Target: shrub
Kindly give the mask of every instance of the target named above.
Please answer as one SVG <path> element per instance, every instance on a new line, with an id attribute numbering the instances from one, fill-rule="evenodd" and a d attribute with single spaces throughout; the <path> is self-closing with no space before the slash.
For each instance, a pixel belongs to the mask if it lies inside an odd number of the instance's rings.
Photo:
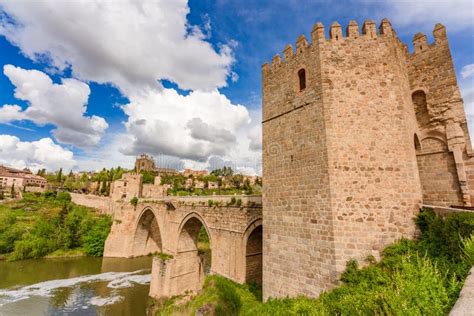
<path id="1" fill-rule="evenodd" d="M 131 204 L 135 207 L 136 207 L 138 203 L 138 199 L 137 197 L 133 197 L 130 201 Z"/>
<path id="2" fill-rule="evenodd" d="M 110 231 L 111 221 L 110 217 L 101 217 L 95 221 L 91 229 L 84 235 L 83 240 L 83 245 L 85 253 L 90 256 L 102 256 L 104 249 L 105 241 Z"/>
<path id="3" fill-rule="evenodd" d="M 71 202 L 71 195 L 67 192 L 58 192 L 56 196 L 56 200 L 60 201 L 61 202 L 67 203 Z"/>

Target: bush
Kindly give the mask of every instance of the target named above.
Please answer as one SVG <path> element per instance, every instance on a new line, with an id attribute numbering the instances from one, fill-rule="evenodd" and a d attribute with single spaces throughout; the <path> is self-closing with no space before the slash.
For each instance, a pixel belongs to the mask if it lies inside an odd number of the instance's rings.
<path id="1" fill-rule="evenodd" d="M 137 197 L 133 197 L 130 201 L 131 205 L 134 205 L 132 206 L 136 207 L 138 203 L 138 199 Z"/>
<path id="2" fill-rule="evenodd" d="M 88 208 L 76 205 L 68 201 L 71 196 L 67 193 L 60 192 L 55 198 L 50 193 L 39 197 L 25 193 L 24 199 L 11 205 L 7 212 L 8 216 L 0 217 L 0 253 L 10 253 L 7 260 L 18 260 L 30 258 L 38 258 L 54 252 L 59 253 L 66 253 L 70 250 L 83 251 L 88 255 L 95 256 L 102 256 L 104 244 L 111 227 L 111 219 L 107 216 L 98 216 Z"/>
<path id="3" fill-rule="evenodd" d="M 56 196 L 56 200 L 60 201 L 61 202 L 67 203 L 71 202 L 71 195 L 67 192 L 58 192 Z"/>
<path id="4" fill-rule="evenodd" d="M 98 257 L 103 255 L 105 241 L 110 231 L 111 221 L 110 217 L 103 217 L 96 220 L 91 229 L 84 235 L 83 240 L 83 244 L 85 253 L 90 256 L 94 256 Z"/>

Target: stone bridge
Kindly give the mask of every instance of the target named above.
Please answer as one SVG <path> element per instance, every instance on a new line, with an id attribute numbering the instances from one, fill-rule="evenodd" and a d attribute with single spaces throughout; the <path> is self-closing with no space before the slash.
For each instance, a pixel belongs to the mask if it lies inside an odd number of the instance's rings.
<path id="1" fill-rule="evenodd" d="M 231 203 L 232 196 L 208 196 L 204 197 L 189 197 L 140 200 L 135 207 L 129 202 L 114 202 L 114 223 L 105 245 L 104 257 L 133 257 L 147 255 L 151 253 L 168 254 L 172 256 L 156 255 L 153 260 L 152 277 L 149 294 L 154 297 L 171 296 L 181 294 L 188 290 L 195 291 L 201 289 L 204 276 L 205 257 L 198 252 L 198 234 L 203 225 L 210 239 L 211 257 L 210 273 L 221 275 L 240 283 L 254 281 L 261 284 L 262 280 L 262 214 L 261 197 L 245 196 L 234 196 L 235 203 Z"/>

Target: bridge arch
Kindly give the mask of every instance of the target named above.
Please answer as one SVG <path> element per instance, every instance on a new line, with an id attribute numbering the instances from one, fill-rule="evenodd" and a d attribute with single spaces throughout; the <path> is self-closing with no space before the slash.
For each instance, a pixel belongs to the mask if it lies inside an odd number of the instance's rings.
<path id="1" fill-rule="evenodd" d="M 254 282 L 260 285 L 262 284 L 263 259 L 263 242 L 262 244 L 263 230 L 262 219 L 257 219 L 248 226 L 243 236 L 243 243 L 245 251 L 245 282 L 250 283 Z"/>
<path id="2" fill-rule="evenodd" d="M 192 212 L 184 217 L 178 229 L 177 248 L 177 255 L 176 253 L 178 275 L 177 276 L 177 287 L 179 293 L 187 290 L 198 291 L 202 286 L 206 272 L 209 272 L 212 263 L 210 255 L 212 248 L 212 237 L 209 228 L 203 219 L 198 213 Z M 209 242 L 208 248 L 209 252 L 202 252 L 199 248 L 199 238 L 202 233 L 202 228 L 207 235 Z"/>
<path id="3" fill-rule="evenodd" d="M 162 248 L 163 250 L 161 231 L 158 222 L 157 217 L 153 209 L 149 207 L 145 207 L 136 221 L 132 250 L 132 256 L 143 256 L 151 253 L 158 252 L 162 252 Z"/>

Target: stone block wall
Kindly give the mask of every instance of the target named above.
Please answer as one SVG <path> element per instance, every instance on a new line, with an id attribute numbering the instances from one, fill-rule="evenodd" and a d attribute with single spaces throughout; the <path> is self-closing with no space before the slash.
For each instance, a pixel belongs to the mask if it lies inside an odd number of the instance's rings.
<path id="1" fill-rule="evenodd" d="M 360 260 L 371 254 L 377 256 L 386 245 L 403 236 L 411 237 L 415 230 L 412 219 L 421 203 L 422 196 L 415 152 L 414 136 L 417 124 L 410 92 L 410 84 L 406 67 L 408 55 L 387 20 L 381 22 L 378 34 L 374 22 L 365 21 L 360 35 L 356 22 L 351 21 L 344 37 L 340 24 L 334 23 L 330 29 L 330 39 L 326 39 L 324 26 L 317 24 L 313 27 L 311 44 L 302 36 L 297 40 L 295 53 L 290 45 L 284 51 L 284 61 L 278 55 L 273 58 L 272 65 L 263 65 L 263 176 L 265 184 L 263 190 L 264 254 L 263 288 L 265 297 L 306 295 L 315 296 L 335 284 L 339 273 L 344 270 L 347 260 L 354 258 Z"/>
<path id="2" fill-rule="evenodd" d="M 293 296 L 301 294 L 313 296 L 323 289 L 331 286 L 334 269 L 334 243 L 332 220 L 325 126 L 326 122 L 322 96 L 321 64 L 317 46 L 309 46 L 303 35 L 298 40 L 295 52 L 291 46 L 286 46 L 283 62 L 277 54 L 271 65 L 265 64 L 262 69 L 263 83 L 263 215 L 263 288 L 265 297 Z M 300 73 L 304 69 L 305 89 L 300 88 Z"/>
<path id="3" fill-rule="evenodd" d="M 79 205 L 87 206 L 88 207 L 95 208 L 99 210 L 101 214 L 105 214 L 109 215 L 114 216 L 114 208 L 112 200 L 108 197 L 86 194 L 70 193 L 73 202 Z"/>

